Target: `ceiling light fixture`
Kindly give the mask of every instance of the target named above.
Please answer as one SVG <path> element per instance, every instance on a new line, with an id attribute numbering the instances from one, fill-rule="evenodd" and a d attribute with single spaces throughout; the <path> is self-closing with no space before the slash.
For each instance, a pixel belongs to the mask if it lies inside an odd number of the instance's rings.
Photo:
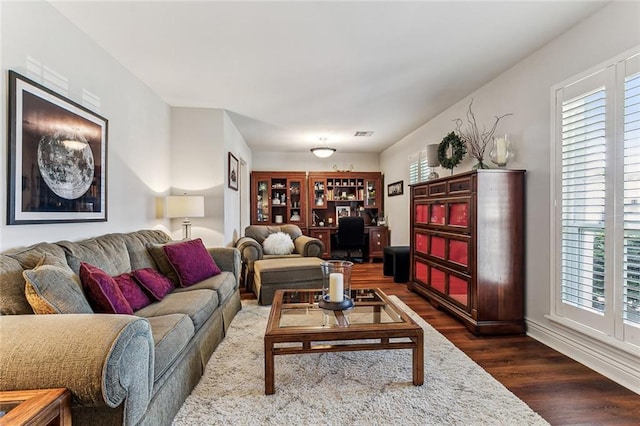
<path id="1" fill-rule="evenodd" d="M 330 148 L 326 143 L 327 138 L 320 138 L 321 142 L 323 142 L 325 146 L 312 148 L 310 151 L 316 156 L 320 158 L 325 158 L 329 157 L 335 153 L 337 149 L 333 148 Z"/>

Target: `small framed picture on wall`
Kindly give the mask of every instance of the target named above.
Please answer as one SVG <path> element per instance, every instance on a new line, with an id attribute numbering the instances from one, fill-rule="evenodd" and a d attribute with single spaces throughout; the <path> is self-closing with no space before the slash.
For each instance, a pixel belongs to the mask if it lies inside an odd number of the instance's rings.
<path id="1" fill-rule="evenodd" d="M 388 196 L 393 196 L 402 195 L 403 193 L 403 181 L 397 181 L 399 182 L 395 182 L 388 185 Z"/>
<path id="2" fill-rule="evenodd" d="M 237 158 L 230 152 L 228 154 L 228 187 L 234 190 L 238 191 L 238 172 L 239 162 Z"/>

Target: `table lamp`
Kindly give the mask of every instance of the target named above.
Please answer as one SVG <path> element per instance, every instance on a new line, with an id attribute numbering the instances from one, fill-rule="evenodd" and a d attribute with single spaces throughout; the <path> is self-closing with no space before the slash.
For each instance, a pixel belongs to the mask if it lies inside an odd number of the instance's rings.
<path id="1" fill-rule="evenodd" d="M 183 239 L 191 239 L 191 223 L 189 218 L 198 217 L 204 217 L 204 196 L 189 196 L 185 194 L 180 196 L 167 196 L 167 216 L 170 218 L 177 218 L 182 217 Z"/>
<path id="2" fill-rule="evenodd" d="M 430 173 L 427 178 L 427 180 L 437 179 L 439 176 L 437 172 L 435 172 L 434 168 L 440 166 L 438 155 L 438 150 L 439 144 L 432 144 L 427 146 L 427 164 L 431 169 Z"/>

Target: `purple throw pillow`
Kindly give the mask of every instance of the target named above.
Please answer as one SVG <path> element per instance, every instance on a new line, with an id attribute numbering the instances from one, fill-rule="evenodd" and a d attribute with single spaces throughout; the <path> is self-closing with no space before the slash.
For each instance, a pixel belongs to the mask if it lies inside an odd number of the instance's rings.
<path id="1" fill-rule="evenodd" d="M 169 261 L 179 278 L 181 287 L 187 287 L 205 279 L 220 274 L 221 270 L 215 263 L 200 238 L 194 240 L 190 240 L 179 243 L 163 245 L 163 249 Z"/>
<path id="2" fill-rule="evenodd" d="M 152 303 L 151 300 L 138 284 L 131 273 L 126 273 L 113 277 L 122 293 L 125 298 L 134 312 Z"/>
<path id="3" fill-rule="evenodd" d="M 79 273 L 83 287 L 88 297 L 90 304 L 96 313 L 125 314 L 133 315 L 133 310 L 125 298 L 114 279 L 109 275 L 97 267 L 81 261 Z"/>
<path id="4" fill-rule="evenodd" d="M 158 301 L 162 300 L 169 292 L 175 288 L 173 283 L 165 276 L 153 268 L 143 268 L 132 272 L 132 274 L 141 287 L 145 289 L 152 297 Z"/>

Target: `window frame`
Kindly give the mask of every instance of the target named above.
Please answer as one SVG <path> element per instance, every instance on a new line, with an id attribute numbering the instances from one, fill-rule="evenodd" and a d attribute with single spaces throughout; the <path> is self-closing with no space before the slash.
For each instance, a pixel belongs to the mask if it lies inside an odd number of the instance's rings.
<path id="1" fill-rule="evenodd" d="M 551 195 L 550 230 L 551 260 L 550 275 L 550 313 L 546 318 L 627 352 L 637 354 L 640 347 L 640 324 L 625 323 L 623 305 L 623 263 L 624 219 L 617 217 L 624 207 L 624 94 L 626 77 L 640 72 L 640 45 L 601 64 L 551 87 L 550 124 Z M 563 101 L 574 99 L 596 87 L 599 80 L 604 84 L 606 92 L 605 145 L 605 221 L 604 225 L 605 249 L 605 286 L 604 295 L 607 305 L 600 319 L 581 308 L 575 308 L 563 302 L 562 257 L 563 231 L 562 210 L 562 109 Z"/>

